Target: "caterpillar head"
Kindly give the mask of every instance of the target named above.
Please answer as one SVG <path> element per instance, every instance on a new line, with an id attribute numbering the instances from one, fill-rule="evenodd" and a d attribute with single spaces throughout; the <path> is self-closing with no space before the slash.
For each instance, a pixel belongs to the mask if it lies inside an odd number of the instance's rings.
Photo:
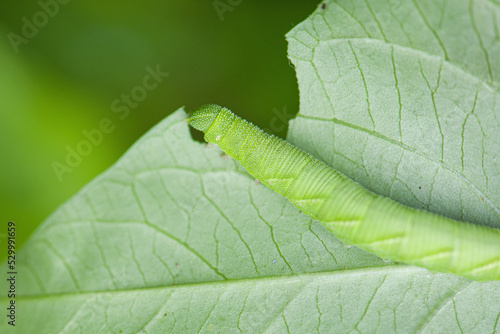
<path id="1" fill-rule="evenodd" d="M 233 122 L 237 117 L 228 109 L 213 104 L 203 106 L 193 113 L 188 122 L 195 128 L 205 133 L 204 137 L 207 142 L 219 144 L 222 139 L 226 134 L 227 131 L 231 126 Z"/>
<path id="2" fill-rule="evenodd" d="M 196 129 L 206 133 L 215 120 L 219 113 L 223 108 L 217 105 L 213 104 L 209 104 L 201 107 L 192 114 L 188 120 L 191 126 L 192 126 Z"/>

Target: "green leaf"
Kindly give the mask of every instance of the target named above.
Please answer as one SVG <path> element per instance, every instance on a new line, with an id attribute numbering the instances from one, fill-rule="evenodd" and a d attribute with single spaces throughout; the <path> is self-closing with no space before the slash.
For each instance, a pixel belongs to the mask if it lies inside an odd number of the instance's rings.
<path id="1" fill-rule="evenodd" d="M 24 333 L 87 333 L 110 332 L 116 333 L 215 332 L 271 332 L 352 331 L 371 332 L 377 329 L 384 332 L 446 329 L 453 332 L 459 328 L 492 332 L 498 317 L 499 283 L 481 284 L 450 275 L 432 274 L 424 269 L 385 262 L 357 248 L 343 245 L 318 223 L 295 209 L 287 200 L 254 181 L 233 161 L 223 157 L 218 149 L 195 142 L 190 138 L 185 112 L 179 110 L 164 120 L 141 139 L 112 167 L 92 182 L 61 207 L 37 230 L 17 256 L 17 329 Z M 9 327 L 4 320 L 0 325 L 0 332 L 6 332 Z M 8 300 L 3 296 L 0 304 L 7 305 Z M 8 291 L 3 279 L 1 291 Z"/>
<path id="2" fill-rule="evenodd" d="M 319 9 L 307 20 L 292 30 L 287 36 L 290 44 L 289 55 L 296 68 L 300 93 L 300 112 L 290 127 L 288 140 L 375 192 L 407 204 L 457 219 L 500 228 L 500 36 L 498 30 L 499 6 L 487 1 L 455 1 L 451 2 L 425 1 L 402 2 L 392 1 L 331 1 L 324 10 Z"/>
<path id="3" fill-rule="evenodd" d="M 164 120 L 144 136 L 114 165 L 59 208 L 38 229 L 17 255 L 16 330 L 23 333 L 102 333 L 283 332 L 443 332 L 492 333 L 500 331 L 500 282 L 479 283 L 451 275 L 433 274 L 424 269 L 384 261 L 355 247 L 345 246 L 317 222 L 296 210 L 287 200 L 251 179 L 238 164 L 222 155 L 216 147 L 210 148 L 191 139 L 184 111 L 180 110 Z M 367 3 L 363 2 L 354 12 L 343 11 L 332 1 L 289 34 L 291 58 L 297 67 L 303 111 L 292 126 L 290 138 L 316 155 L 342 156 L 331 149 L 348 140 L 351 146 L 362 136 L 350 126 L 341 137 L 339 125 L 354 120 L 339 117 L 337 123 L 329 103 L 351 98 L 352 106 L 343 115 L 366 121 L 367 101 L 374 116 L 378 110 L 376 97 L 384 95 L 387 106 L 399 105 L 387 91 L 395 90 L 384 79 L 388 42 L 377 40 L 377 33 L 364 38 L 367 45 L 358 45 L 362 40 L 336 46 L 337 41 L 320 42 L 318 36 L 339 30 L 354 38 L 357 27 L 353 22 L 372 22 L 366 17 Z M 396 73 L 408 67 L 425 74 L 431 88 L 436 81 L 436 60 L 442 55 L 420 50 L 418 54 L 402 54 Z M 376 150 L 353 146 L 352 154 L 364 158 L 351 166 L 370 166 L 369 175 L 383 170 L 392 150 L 379 144 Z M 490 88 L 492 96 L 497 96 L 494 79 L 488 85 L 480 66 L 463 61 L 477 72 L 455 72 L 456 101 L 471 96 L 461 75 L 466 73 L 470 84 L 482 79 Z M 329 69 L 347 70 L 350 65 L 352 73 L 336 81 L 351 85 L 352 96 L 340 93 L 334 83 L 324 79 Z M 414 103 L 418 106 L 404 111 L 425 119 L 435 109 L 418 107 L 430 92 L 423 90 L 419 99 L 406 95 L 403 105 Z M 369 96 L 359 94 L 363 61 L 381 62 L 380 70 L 375 66 L 363 72 Z M 399 182 L 404 185 L 417 182 L 428 161 L 421 162 L 421 168 Z M 477 84 L 476 111 L 487 117 L 487 109 L 480 109 L 485 88 Z M 319 55 L 321 62 L 313 62 L 311 46 L 331 45 Z M 360 65 L 347 57 L 357 46 L 370 56 L 358 57 Z M 420 88 L 410 89 L 406 80 L 398 77 L 399 91 L 419 92 Z M 447 199 L 433 199 L 432 205 L 466 206 Z M 384 179 L 372 178 L 365 186 L 384 189 Z M 417 24 L 404 12 L 394 14 L 408 24 Z M 485 148 L 489 154 L 499 154 L 492 139 Z M 12 331 L 5 318 L 0 324 L 0 333 Z M 498 113 L 493 112 L 484 127 L 493 127 Z M 308 116 L 304 113 L 314 107 L 325 115 Z M 455 182 L 461 188 L 459 177 L 440 183 L 439 188 Z M 325 131 L 322 127 L 335 126 L 337 138 Z M 373 128 L 370 133 L 359 131 L 370 140 L 380 129 Z M 0 291 L 8 291 L 7 280 L 0 280 Z M 0 304 L 5 310 L 9 301 L 4 292 Z M 345 50 L 346 56 L 335 60 L 336 50 Z M 415 45 L 432 45 L 431 40 L 418 42 L 412 37 Z M 488 174 L 491 183 L 498 182 L 498 174 Z M 321 80 L 306 72 L 307 67 L 317 72 Z M 495 217 L 483 204 L 484 217 Z M 488 194 L 491 201 L 496 191 L 490 187 Z M 482 215 L 465 212 L 464 217 L 477 217 Z M 372 1 L 371 6 L 392 4 Z M 445 60 L 441 72 L 448 66 L 453 62 Z M 330 118 L 313 123 L 313 117 Z M 432 144 L 418 146 L 432 151 Z M 382 86 L 372 92 L 374 82 Z M 453 121 L 454 110 L 447 116 Z M 386 122 L 394 121 L 390 113 Z M 388 138 L 391 133 L 379 132 Z M 395 54 L 401 51 L 393 45 Z M 461 68 L 456 65 L 450 73 Z"/>

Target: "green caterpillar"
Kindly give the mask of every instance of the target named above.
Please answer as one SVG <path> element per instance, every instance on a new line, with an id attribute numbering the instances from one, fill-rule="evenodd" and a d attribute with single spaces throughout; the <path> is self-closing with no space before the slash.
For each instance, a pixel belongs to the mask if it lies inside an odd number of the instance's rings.
<path id="1" fill-rule="evenodd" d="M 268 187 L 284 196 L 301 211 L 318 220 L 340 239 L 384 258 L 416 265 L 435 271 L 452 273 L 479 281 L 500 280 L 500 229 L 493 228 L 456 221 L 439 215 L 405 206 L 390 199 L 373 193 L 334 169 L 284 140 L 266 133 L 251 123 L 237 116 L 227 109 L 216 105 L 206 105 L 195 111 L 189 119 L 191 126 L 204 132 L 206 141 L 217 144 L 223 151 L 239 162 L 250 174 Z"/>

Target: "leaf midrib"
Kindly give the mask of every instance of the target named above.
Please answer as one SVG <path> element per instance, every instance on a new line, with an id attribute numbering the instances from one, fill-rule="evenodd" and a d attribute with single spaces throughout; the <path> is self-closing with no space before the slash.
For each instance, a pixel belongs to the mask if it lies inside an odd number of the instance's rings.
<path id="1" fill-rule="evenodd" d="M 157 286 L 137 288 L 106 290 L 98 290 L 58 293 L 52 293 L 36 295 L 16 296 L 16 300 L 22 300 L 26 301 L 57 298 L 74 297 L 89 295 L 94 295 L 120 293 L 132 293 L 144 291 L 166 290 L 177 289 L 184 289 L 196 286 L 200 286 L 240 284 L 251 282 L 274 281 L 285 280 L 290 281 L 306 279 L 310 278 L 311 280 L 323 276 L 344 276 L 350 278 L 354 275 L 373 275 L 374 273 L 387 274 L 391 272 L 406 272 L 413 274 L 420 272 L 427 272 L 431 275 L 426 269 L 414 266 L 402 264 L 393 264 L 388 265 L 348 269 L 341 269 L 329 271 L 322 271 L 292 275 L 270 276 L 247 278 L 222 280 L 218 281 L 196 282 L 185 283 L 163 286 Z M 5 302 L 11 299 L 1 297 L 0 302 Z"/>

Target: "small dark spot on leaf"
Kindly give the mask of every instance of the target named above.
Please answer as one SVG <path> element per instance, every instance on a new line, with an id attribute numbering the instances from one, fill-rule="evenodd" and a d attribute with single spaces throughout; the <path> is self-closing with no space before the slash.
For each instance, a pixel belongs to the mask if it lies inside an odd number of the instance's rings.
<path id="1" fill-rule="evenodd" d="M 422 189 L 421 185 L 420 187 L 419 185 L 419 189 Z"/>
<path id="2" fill-rule="evenodd" d="M 164 313 L 164 316 L 168 315 L 166 314 L 168 313 Z"/>
<path id="3" fill-rule="evenodd" d="M 323 9 L 326 9 L 326 3 L 322 3 L 321 8 L 321 9 L 325 10 Z"/>

